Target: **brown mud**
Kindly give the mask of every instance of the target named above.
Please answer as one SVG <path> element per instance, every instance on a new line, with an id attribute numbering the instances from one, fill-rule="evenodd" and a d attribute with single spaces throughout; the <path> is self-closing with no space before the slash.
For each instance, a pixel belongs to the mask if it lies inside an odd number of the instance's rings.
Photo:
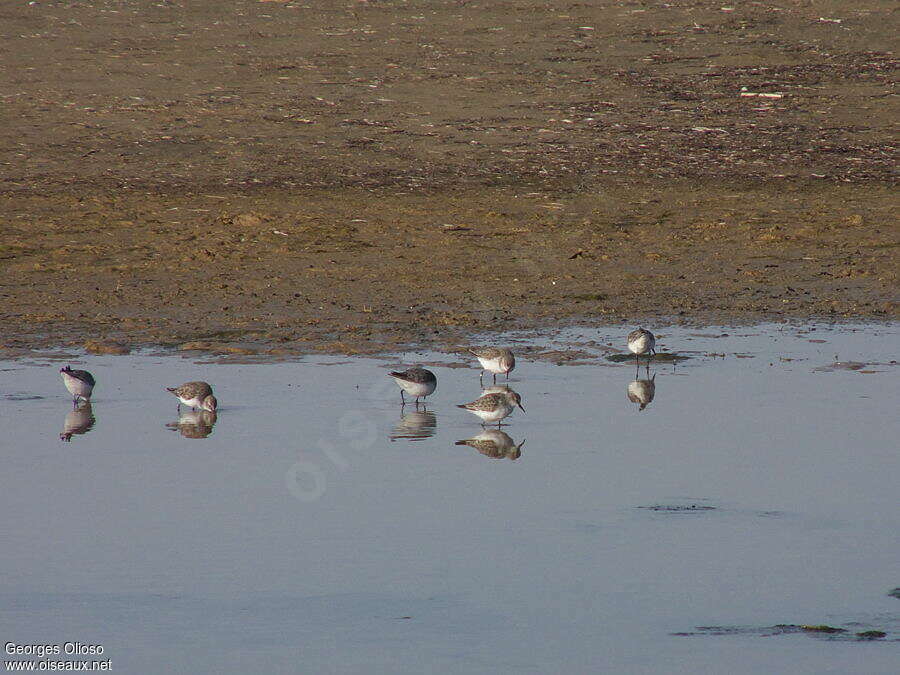
<path id="1" fill-rule="evenodd" d="M 798 318 L 897 319 L 898 232 L 893 177 L 894 2 L 754 2 L 750 3 L 378 1 L 362 2 L 133 2 L 12 2 L 0 7 L 0 90 L 4 108 L 0 137 L 0 341 L 9 348 L 92 343 L 95 351 L 152 343 L 239 352 L 376 352 L 419 343 L 444 349 L 478 332 L 593 322 L 665 322 L 724 323 Z"/>

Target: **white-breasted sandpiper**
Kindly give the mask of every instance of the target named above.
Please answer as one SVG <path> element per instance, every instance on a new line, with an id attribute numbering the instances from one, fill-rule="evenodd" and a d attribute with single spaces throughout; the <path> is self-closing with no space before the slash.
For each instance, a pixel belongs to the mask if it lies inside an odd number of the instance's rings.
<path id="1" fill-rule="evenodd" d="M 515 357 L 512 351 L 506 348 L 501 348 L 487 347 L 485 348 L 469 349 L 469 352 L 473 354 L 478 360 L 482 367 L 480 378 L 482 378 L 485 371 L 492 372 L 495 384 L 497 374 L 505 374 L 508 381 L 509 373 L 515 368 L 516 364 Z"/>
<path id="2" fill-rule="evenodd" d="M 638 328 L 627 335 L 627 344 L 629 351 L 635 354 L 637 361 L 641 355 L 649 353 L 655 355 L 655 347 L 656 341 L 654 335 L 649 331 L 642 328 Z"/>
<path id="3" fill-rule="evenodd" d="M 476 400 L 466 404 L 456 406 L 470 412 L 481 418 L 483 425 L 495 423 L 499 426 L 502 420 L 511 414 L 517 405 L 525 413 L 520 394 L 510 389 L 508 391 L 484 394 Z"/>
<path id="4" fill-rule="evenodd" d="M 201 381 L 191 381 L 174 388 L 167 388 L 168 391 L 177 397 L 179 401 L 178 408 L 183 404 L 195 410 L 198 409 L 210 412 L 216 412 L 218 405 L 217 400 L 213 394 L 212 388 L 208 383 Z"/>
<path id="5" fill-rule="evenodd" d="M 73 370 L 69 365 L 59 370 L 66 388 L 73 397 L 73 404 L 76 405 L 79 399 L 90 400 L 93 389 L 96 383 L 95 379 L 91 373 L 85 370 Z"/>
<path id="6" fill-rule="evenodd" d="M 419 402 L 419 398 L 427 397 L 435 391 L 437 384 L 436 376 L 430 371 L 419 365 L 418 365 L 403 371 L 392 371 L 389 374 L 401 388 L 401 400 L 403 405 L 405 405 L 405 399 L 404 392 L 408 393 L 415 398 L 416 406 Z"/>

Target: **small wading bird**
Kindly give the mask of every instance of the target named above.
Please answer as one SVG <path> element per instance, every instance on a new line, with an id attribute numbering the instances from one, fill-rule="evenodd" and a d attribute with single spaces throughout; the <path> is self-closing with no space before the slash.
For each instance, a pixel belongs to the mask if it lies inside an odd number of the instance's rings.
<path id="1" fill-rule="evenodd" d="M 174 388 L 167 388 L 167 390 L 178 398 L 179 402 L 177 408 L 179 411 L 182 404 L 196 410 L 199 409 L 214 413 L 217 409 L 217 400 L 213 395 L 212 388 L 208 383 L 200 381 L 191 381 Z"/>
<path id="2" fill-rule="evenodd" d="M 96 383 L 94 378 L 91 373 L 85 370 L 73 370 L 69 365 L 59 370 L 65 386 L 69 392 L 73 397 L 73 406 L 77 406 L 78 399 L 90 400 L 93 389 Z"/>
<path id="3" fill-rule="evenodd" d="M 511 350 L 504 348 L 499 348 L 487 347 L 489 348 L 470 349 L 469 352 L 473 354 L 478 360 L 482 367 L 480 380 L 486 370 L 493 374 L 493 382 L 496 383 L 496 378 L 497 374 L 506 374 L 506 379 L 509 380 L 509 373 L 514 369 L 516 364 L 514 355 Z"/>
<path id="4" fill-rule="evenodd" d="M 480 417 L 482 421 L 482 426 L 496 422 L 499 428 L 502 420 L 511 414 L 516 406 L 525 411 L 521 403 L 521 396 L 510 388 L 509 391 L 485 394 L 476 400 L 466 404 L 457 405 L 457 407 L 464 409 Z"/>
<path id="5" fill-rule="evenodd" d="M 437 382 L 434 373 L 418 365 L 405 371 L 395 371 L 388 373 L 401 388 L 401 397 L 402 405 L 405 405 L 405 399 L 404 392 L 408 393 L 415 398 L 415 404 L 419 405 L 419 398 L 424 398 L 431 394 L 435 391 Z"/>
<path id="6" fill-rule="evenodd" d="M 651 332 L 642 328 L 638 328 L 627 335 L 628 350 L 636 355 L 636 363 L 638 362 L 640 355 L 651 353 L 655 356 L 655 337 Z M 648 355 L 648 365 L 650 358 Z"/>

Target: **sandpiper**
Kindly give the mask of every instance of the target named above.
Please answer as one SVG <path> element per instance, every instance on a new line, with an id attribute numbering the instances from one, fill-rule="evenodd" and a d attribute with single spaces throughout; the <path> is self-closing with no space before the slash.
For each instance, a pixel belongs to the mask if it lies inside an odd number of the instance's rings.
<path id="1" fill-rule="evenodd" d="M 178 387 L 172 388 L 167 388 L 167 390 L 179 399 L 178 411 L 182 403 L 183 404 L 193 409 L 199 409 L 211 412 L 215 412 L 217 408 L 217 400 L 213 395 L 212 388 L 208 383 L 201 381 L 193 381 L 182 384 Z"/>
<path id="2" fill-rule="evenodd" d="M 401 388 L 401 401 L 405 406 L 405 401 L 404 392 L 408 393 L 416 398 L 415 402 L 417 406 L 421 397 L 426 397 L 435 391 L 437 383 L 435 374 L 419 365 L 404 371 L 395 371 L 388 373 Z"/>
<path id="3" fill-rule="evenodd" d="M 85 370 L 73 370 L 70 366 L 66 366 L 59 371 L 67 389 L 73 397 L 73 404 L 77 405 L 78 399 L 89 400 L 96 382 L 91 373 Z"/>
<path id="4" fill-rule="evenodd" d="M 478 359 L 482 367 L 480 378 L 482 378 L 485 371 L 492 372 L 495 384 L 497 374 L 506 374 L 506 379 L 509 380 L 509 373 L 514 369 L 516 364 L 514 355 L 511 350 L 504 348 L 498 348 L 488 347 L 486 348 L 472 349 L 468 350 Z"/>
<path id="5" fill-rule="evenodd" d="M 521 447 L 525 444 L 524 440 L 517 445 L 509 435 L 498 429 L 485 429 L 472 438 L 456 441 L 454 445 L 464 445 L 472 447 L 482 454 L 490 458 L 517 460 L 521 455 Z"/>
<path id="6" fill-rule="evenodd" d="M 627 339 L 628 348 L 636 357 L 636 363 L 641 355 L 649 353 L 655 354 L 655 337 L 651 332 L 642 328 L 638 328 L 628 334 Z"/>
<path id="7" fill-rule="evenodd" d="M 653 401 L 655 394 L 655 381 L 656 373 L 649 379 L 636 379 L 629 383 L 627 389 L 627 396 L 629 401 L 640 404 L 639 410 L 642 411 Z"/>
<path id="8" fill-rule="evenodd" d="M 482 425 L 497 422 L 499 427 L 501 421 L 512 413 L 516 405 L 525 412 L 524 408 L 521 403 L 521 396 L 511 389 L 505 392 L 491 393 L 483 395 L 475 401 L 456 406 L 468 410 L 482 419 Z"/>

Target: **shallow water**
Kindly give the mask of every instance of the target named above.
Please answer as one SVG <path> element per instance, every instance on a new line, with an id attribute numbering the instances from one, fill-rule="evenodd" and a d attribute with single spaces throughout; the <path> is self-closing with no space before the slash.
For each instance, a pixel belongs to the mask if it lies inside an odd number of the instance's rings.
<path id="1" fill-rule="evenodd" d="M 792 326 L 659 330 L 661 347 L 693 357 L 681 363 L 651 365 L 655 393 L 643 411 L 627 397 L 635 366 L 605 361 L 567 366 L 521 359 L 509 385 L 522 395 L 526 413 L 514 412 L 493 446 L 454 445 L 482 431 L 475 416 L 454 407 L 479 395 L 478 372 L 453 355 L 416 354 L 384 359 L 309 358 L 296 362 L 256 364 L 204 363 L 174 355 L 90 356 L 74 360 L 98 378 L 91 412 L 74 412 L 51 358 L 0 362 L 0 409 L 4 422 L 0 503 L 5 522 L 0 573 L 0 636 L 20 644 L 100 643 L 115 672 L 361 672 L 896 673 L 900 664 L 900 600 L 887 594 L 900 584 L 897 497 L 899 381 L 895 364 L 900 329 L 893 325 L 805 329 Z M 386 368 L 417 361 L 434 362 L 439 386 L 424 412 L 402 407 Z M 176 415 L 176 401 L 162 389 L 194 378 L 212 381 L 222 406 L 215 419 Z M 551 340 L 511 334 L 507 341 L 563 345 L 622 340 L 613 331 L 569 331 Z M 777 625 L 825 624 L 848 631 L 835 634 L 772 628 Z M 887 632 L 884 639 L 860 642 L 854 634 L 873 629 Z"/>

